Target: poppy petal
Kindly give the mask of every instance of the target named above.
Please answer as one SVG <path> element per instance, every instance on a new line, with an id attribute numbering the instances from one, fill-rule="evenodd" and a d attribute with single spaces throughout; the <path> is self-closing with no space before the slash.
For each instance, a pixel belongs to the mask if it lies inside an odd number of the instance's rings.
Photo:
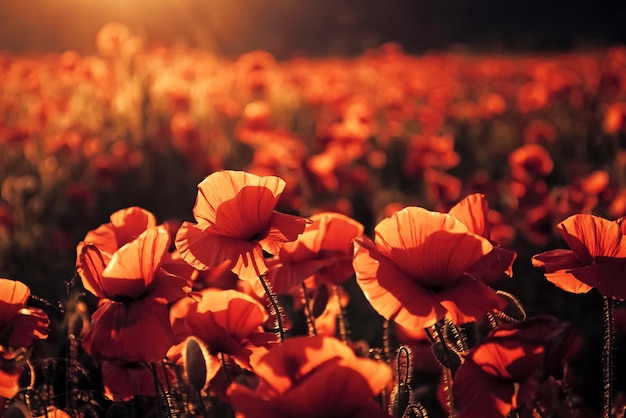
<path id="1" fill-rule="evenodd" d="M 134 240 L 123 246 L 113 254 L 109 263 L 102 272 L 102 283 L 107 295 L 124 296 L 132 298 L 137 298 L 143 294 L 152 282 L 170 244 L 170 237 L 168 231 L 161 227 L 155 227 L 147 230 Z"/>
<path id="2" fill-rule="evenodd" d="M 564 290 L 573 293 L 588 293 L 593 287 L 577 279 L 570 271 L 581 267 L 579 260 L 573 250 L 557 249 L 544 252 L 533 256 L 531 260 L 534 267 L 544 267 L 545 271 L 544 275 L 547 280 Z"/>
<path id="3" fill-rule="evenodd" d="M 274 255 L 278 254 L 283 243 L 294 241 L 298 238 L 298 235 L 304 232 L 306 225 L 311 222 L 307 219 L 302 217 L 282 213 L 273 211 L 269 223 L 269 229 L 265 237 L 260 240 L 263 249 Z"/>
<path id="4" fill-rule="evenodd" d="M 506 301 L 494 291 L 482 283 L 466 275 L 464 275 L 455 286 L 443 290 L 435 294 L 434 297 L 447 311 L 446 315 L 453 323 L 458 325 L 474 321 L 495 309 L 503 310 L 506 306 Z"/>
<path id="5" fill-rule="evenodd" d="M 102 379 L 104 387 L 104 394 L 107 399 L 117 402 L 123 402 L 131 400 L 136 396 L 154 396 L 154 384 L 152 372 L 148 367 L 138 364 L 127 364 L 108 361 L 101 362 Z"/>
<path id="6" fill-rule="evenodd" d="M 12 322 L 13 324 L 14 330 L 9 339 L 9 346 L 14 347 L 30 347 L 34 339 L 34 338 L 43 339 L 48 337 L 50 321 L 47 314 L 39 308 L 22 308 Z"/>
<path id="7" fill-rule="evenodd" d="M 254 365 L 255 373 L 260 377 L 279 395 L 283 394 L 291 388 L 293 384 L 300 381 L 302 377 L 307 375 L 324 363 L 334 358 L 354 359 L 356 354 L 346 345 L 333 338 L 318 336 L 314 337 L 294 337 L 284 340 L 282 344 L 275 346 Z"/>
<path id="8" fill-rule="evenodd" d="M 132 241 L 145 231 L 145 230 L 156 226 L 156 218 L 152 213 L 142 208 L 135 206 L 117 211 L 110 216 L 111 225 L 114 227 L 114 231 L 118 248 Z"/>
<path id="9" fill-rule="evenodd" d="M 311 277 L 318 271 L 325 266 L 329 265 L 334 261 L 330 260 L 320 260 L 314 259 L 305 261 L 288 263 L 284 264 L 280 263 L 270 267 L 267 273 L 267 280 L 269 280 L 275 292 L 279 294 L 289 294 L 294 287 L 300 286 L 302 282 Z"/>
<path id="10" fill-rule="evenodd" d="M 259 176 L 242 171 L 224 170 L 212 174 L 198 184 L 198 194 L 193 213 L 196 220 L 205 222 L 215 227 L 215 233 L 241 239 L 250 239 L 255 233 L 259 233 L 265 230 L 272 213 L 285 186 L 285 182 L 281 178 L 273 176 Z"/>
<path id="11" fill-rule="evenodd" d="M 355 252 L 353 264 L 358 284 L 369 302 L 380 315 L 401 325 L 408 328 L 425 328 L 434 324 L 445 316 L 446 309 L 423 287 L 410 279 L 389 259 L 379 252 L 375 244 L 368 237 L 363 237 L 354 241 L 355 245 Z"/>
<path id="12" fill-rule="evenodd" d="M 453 388 L 452 387 L 456 413 L 458 418 L 473 418 L 477 417 L 492 418 L 500 418 L 508 416 L 509 412 L 511 411 L 515 389 L 513 384 L 504 384 L 501 379 L 485 374 L 482 369 L 471 361 L 465 361 L 458 370 L 455 376 Z"/>
<path id="13" fill-rule="evenodd" d="M 348 362 L 340 358 L 333 358 L 320 365 L 312 372 L 304 376 L 302 380 L 288 391 L 280 395 L 280 401 L 293 411 L 308 411 L 308 416 L 323 417 L 335 416 L 340 417 L 347 417 L 362 404 L 366 403 L 381 391 L 385 385 L 391 381 L 391 370 L 386 364 L 368 359 L 361 359 L 355 358 Z"/>
<path id="14" fill-rule="evenodd" d="M 30 289 L 23 283 L 15 280 L 0 278 L 0 327 L 12 321 L 22 307 L 23 308 L 30 295 Z"/>
<path id="15" fill-rule="evenodd" d="M 256 242 L 235 239 L 213 234 L 189 222 L 184 222 L 178 232 L 175 241 L 177 249 L 185 261 L 200 270 L 205 270 L 218 265 L 227 260 L 233 261 L 231 269 L 240 279 L 247 280 L 255 279 L 267 271 L 262 250 Z"/>
<path id="16" fill-rule="evenodd" d="M 277 403 L 272 400 L 261 397 L 258 393 L 239 383 L 234 383 L 228 387 L 227 395 L 235 411 L 235 418 L 266 418 L 289 417 L 277 407 Z"/>
<path id="17" fill-rule="evenodd" d="M 169 304 L 187 295 L 189 295 L 192 290 L 187 280 L 181 277 L 167 273 L 163 270 L 160 270 L 156 273 L 152 288 L 150 289 L 148 297 L 160 303 Z"/>
<path id="18" fill-rule="evenodd" d="M 94 295 L 99 298 L 105 298 L 114 295 L 107 295 L 102 283 L 102 273 L 110 260 L 110 256 L 102 252 L 98 247 L 93 244 L 85 244 L 82 248 L 78 258 L 77 267 L 77 271 L 81 279 L 83 287 Z"/>
<path id="19" fill-rule="evenodd" d="M 392 259 L 403 272 L 427 287 L 445 287 L 451 283 L 442 283 L 442 280 L 454 281 L 473 264 L 493 249 L 489 241 L 477 235 L 469 233 L 466 227 L 452 216 L 415 207 L 407 207 L 380 222 L 375 229 L 376 234 L 375 241 L 385 255 Z M 421 260 L 417 264 L 414 260 Z"/>
<path id="20" fill-rule="evenodd" d="M 357 237 L 363 235 L 364 227 L 362 224 L 347 216 L 339 213 L 322 213 L 311 216 L 311 220 L 315 222 L 319 220 L 322 224 L 319 230 L 318 238 L 317 251 L 336 251 L 345 254 L 352 254 L 353 250 L 352 240 Z"/>
<path id="21" fill-rule="evenodd" d="M 595 216 L 584 214 L 578 214 L 569 217 L 558 225 L 561 234 L 569 246 L 574 252 L 582 265 L 587 265 L 592 263 L 594 257 L 598 256 L 619 257 L 626 257 L 626 245 L 621 245 L 624 240 L 619 223 Z"/>
<path id="22" fill-rule="evenodd" d="M 119 360 L 129 362 L 159 362 L 165 355 L 168 349 L 174 342 L 173 334 L 169 323 L 168 306 L 149 299 L 145 299 L 127 303 L 109 302 L 102 305 L 95 311 L 92 317 L 92 327 L 84 336 L 83 345 L 88 353 L 98 359 Z"/>
<path id="23" fill-rule="evenodd" d="M 484 195 L 476 193 L 466 197 L 454 206 L 448 213 L 463 223 L 468 229 L 471 232 L 486 238 L 489 238 L 489 227 L 487 221 L 487 216 L 489 212 L 489 207 Z"/>
<path id="24" fill-rule="evenodd" d="M 611 263 L 593 264 L 589 266 L 570 270 L 569 272 L 576 279 L 596 289 L 602 295 L 620 300 L 626 300 L 626 262 L 615 263 Z"/>

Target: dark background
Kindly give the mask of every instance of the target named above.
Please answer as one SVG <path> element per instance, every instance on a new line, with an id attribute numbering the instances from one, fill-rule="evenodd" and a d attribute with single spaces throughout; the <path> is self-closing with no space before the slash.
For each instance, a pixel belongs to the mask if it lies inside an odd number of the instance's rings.
<path id="1" fill-rule="evenodd" d="M 475 51 L 502 51 L 561 50 L 626 43 L 626 2 L 606 0 L 593 1 L 533 0 L 516 1 L 496 0 L 137 0 L 0 0 L 0 50 L 41 52 L 73 49 L 83 53 L 94 53 L 93 41 L 99 28 L 110 20 L 128 24 L 135 33 L 151 41 L 180 42 L 226 54 L 236 54 L 255 49 L 265 49 L 280 57 L 287 57 L 298 51 L 312 55 L 355 54 L 389 41 L 399 42 L 408 52 L 420 53 L 430 49 L 447 49 L 462 44 Z"/>

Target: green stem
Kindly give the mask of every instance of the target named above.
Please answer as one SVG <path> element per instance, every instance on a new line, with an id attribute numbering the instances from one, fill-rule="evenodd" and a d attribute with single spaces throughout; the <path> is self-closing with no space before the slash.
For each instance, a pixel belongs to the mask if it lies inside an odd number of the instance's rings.
<path id="1" fill-rule="evenodd" d="M 605 296 L 603 298 L 604 316 L 604 335 L 603 358 L 603 378 L 604 382 L 603 389 L 603 418 L 611 418 L 613 395 L 613 357 L 614 343 L 613 320 L 613 315 L 614 301 L 611 297 Z"/>

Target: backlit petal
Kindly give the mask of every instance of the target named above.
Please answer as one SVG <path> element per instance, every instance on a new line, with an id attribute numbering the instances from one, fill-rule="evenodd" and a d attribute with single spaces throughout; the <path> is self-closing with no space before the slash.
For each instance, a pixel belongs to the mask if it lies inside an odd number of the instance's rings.
<path id="1" fill-rule="evenodd" d="M 620 227 L 617 222 L 607 220 L 596 216 L 584 214 L 577 214 L 569 217 L 558 225 L 561 234 L 569 246 L 574 252 L 582 265 L 586 265 L 591 264 L 593 257 L 599 256 L 618 257 L 626 257 L 626 238 L 622 235 Z M 621 244 L 625 241 L 625 245 Z"/>
<path id="2" fill-rule="evenodd" d="M 102 298 L 108 297 L 114 295 L 107 294 L 102 283 L 102 273 L 110 260 L 110 256 L 102 252 L 98 247 L 93 244 L 86 244 L 81 247 L 81 252 L 78 257 L 77 267 L 77 271 L 81 279 L 83 287 L 97 297 Z"/>
<path id="3" fill-rule="evenodd" d="M 333 338 L 317 336 L 315 337 L 294 337 L 284 340 L 282 344 L 275 346 L 254 365 L 255 372 L 279 394 L 283 394 L 300 381 L 305 376 L 324 363 L 334 358 L 349 360 L 356 358 L 354 352 L 346 345 Z"/>
<path id="4" fill-rule="evenodd" d="M 17 314 L 20 309 L 23 308 L 30 295 L 30 289 L 23 283 L 18 281 L 2 278 L 0 278 L 0 327 L 10 322 Z"/>
<path id="5" fill-rule="evenodd" d="M 490 238 L 489 233 L 489 229 L 487 221 L 487 216 L 489 212 L 489 207 L 484 195 L 478 193 L 467 196 L 453 207 L 448 213 L 463 223 L 468 229 L 471 232 L 486 238 Z"/>
<path id="6" fill-rule="evenodd" d="M 88 353 L 98 359 L 120 360 L 130 362 L 159 362 L 165 355 L 170 346 L 175 342 L 169 321 L 167 305 L 148 299 L 127 303 L 109 302 L 99 307 L 92 316 L 92 327 L 83 338 L 83 345 Z"/>
<path id="7" fill-rule="evenodd" d="M 453 284 L 455 280 L 473 264 L 492 250 L 493 246 L 485 239 L 477 235 L 469 233 L 464 225 L 450 215 L 427 211 L 423 208 L 407 207 L 379 223 L 375 228 L 376 236 L 376 245 L 380 248 L 381 252 L 391 259 L 404 273 L 416 281 L 427 287 L 446 287 Z"/>
<path id="8" fill-rule="evenodd" d="M 444 307 L 439 304 L 432 294 L 419 284 L 413 281 L 397 268 L 393 262 L 378 251 L 374 243 L 365 236 L 360 239 L 355 240 L 355 252 L 353 264 L 356 275 L 357 282 L 367 299 L 375 310 L 382 316 L 408 328 L 425 328 L 432 325 L 444 317 L 446 311 Z"/>
<path id="9" fill-rule="evenodd" d="M 297 236 L 304 231 L 306 226 L 310 221 L 302 217 L 277 212 L 273 211 L 269 223 L 269 228 L 265 234 L 266 235 L 259 240 L 264 250 L 274 255 L 278 254 L 281 247 L 284 243 L 294 241 L 299 237 Z"/>
<path id="10" fill-rule="evenodd" d="M 494 291 L 482 283 L 468 276 L 463 276 L 455 286 L 438 292 L 434 296 L 439 303 L 446 308 L 447 312 L 446 316 L 454 323 L 458 325 L 465 323 L 474 321 L 495 309 L 503 310 L 507 302 Z"/>
<path id="11" fill-rule="evenodd" d="M 110 216 L 111 225 L 113 226 L 118 248 L 135 239 L 147 229 L 156 226 L 156 218 L 152 213 L 142 208 L 135 206 L 117 211 Z"/>
<path id="12" fill-rule="evenodd" d="M 176 246 L 183 259 L 197 269 L 204 270 L 219 265 L 227 260 L 232 260 L 231 270 L 243 280 L 255 279 L 267 271 L 262 250 L 259 243 L 225 237 L 208 232 L 191 223 L 184 222 L 178 232 L 176 238 Z"/>
<path id="13" fill-rule="evenodd" d="M 558 287 L 566 291 L 574 293 L 588 293 L 593 287 L 584 283 L 577 279 L 570 271 L 581 267 L 580 262 L 573 250 L 558 249 L 548 251 L 535 255 L 531 260 L 534 267 L 545 267 L 545 278 L 554 284 Z"/>
<path id="14" fill-rule="evenodd" d="M 48 338 L 50 321 L 47 314 L 39 308 L 23 308 L 22 307 L 13 321 L 14 330 L 9 339 L 9 346 L 14 347 L 30 347 L 35 338 L 42 339 Z"/>
<path id="15" fill-rule="evenodd" d="M 136 298 L 146 292 L 147 288 L 151 284 L 170 243 L 170 237 L 168 231 L 161 227 L 155 227 L 147 230 L 134 240 L 120 248 L 112 257 L 109 263 L 102 272 L 102 283 L 107 295 L 122 296 Z"/>
<path id="16" fill-rule="evenodd" d="M 263 177 L 241 171 L 224 170 L 212 174 L 198 184 L 198 195 L 193 211 L 196 220 L 206 222 L 214 226 L 216 233 L 240 239 L 251 239 L 254 234 L 263 232 L 266 228 L 278 200 L 285 186 L 284 180 L 274 176 L 267 176 Z"/>

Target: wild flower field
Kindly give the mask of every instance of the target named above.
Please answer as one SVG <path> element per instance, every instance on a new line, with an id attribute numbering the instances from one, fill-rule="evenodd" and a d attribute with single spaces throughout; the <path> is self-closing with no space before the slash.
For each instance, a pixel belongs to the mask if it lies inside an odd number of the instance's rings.
<path id="1" fill-rule="evenodd" d="M 388 44 L 354 57 L 295 57 L 279 61 L 263 50 L 226 58 L 180 45 L 150 45 L 120 24 L 105 25 L 96 38 L 97 56 L 74 52 L 0 55 L 0 417 L 96 417 L 191 416 L 253 418 L 320 417 L 625 417 L 626 402 L 626 227 L 621 218 L 626 215 L 626 47 L 539 54 L 404 53 L 400 45 Z"/>

